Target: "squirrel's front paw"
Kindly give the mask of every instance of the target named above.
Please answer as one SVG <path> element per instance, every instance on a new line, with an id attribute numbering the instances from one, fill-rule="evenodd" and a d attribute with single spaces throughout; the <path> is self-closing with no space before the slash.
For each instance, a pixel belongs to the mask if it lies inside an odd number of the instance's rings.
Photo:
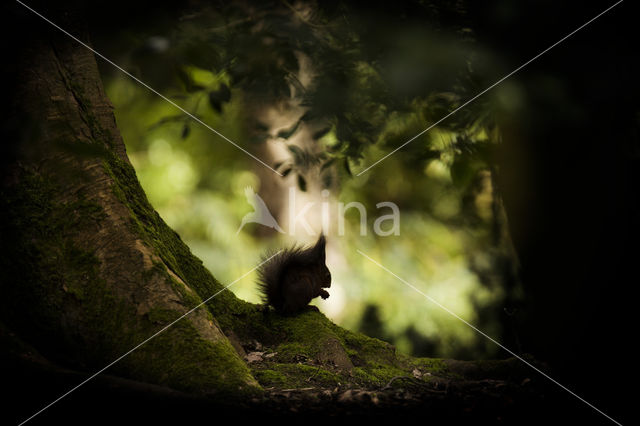
<path id="1" fill-rule="evenodd" d="M 323 289 L 320 293 L 320 295 L 322 299 L 326 299 L 330 296 L 328 292 L 324 290 Z"/>

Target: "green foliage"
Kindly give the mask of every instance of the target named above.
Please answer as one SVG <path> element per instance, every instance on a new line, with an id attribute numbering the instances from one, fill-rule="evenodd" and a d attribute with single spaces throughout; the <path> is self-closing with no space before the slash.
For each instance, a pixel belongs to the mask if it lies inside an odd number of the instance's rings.
<path id="1" fill-rule="evenodd" d="M 411 129 L 406 140 L 455 108 L 478 88 L 476 77 L 472 74 L 471 31 L 465 27 L 464 7 L 454 2 L 437 1 L 426 4 L 417 1 L 394 5 L 368 5 L 364 8 L 340 2 L 337 7 L 307 3 L 266 2 L 220 6 L 216 9 L 204 9 L 186 16 L 163 39 L 169 47 L 140 56 L 138 67 L 145 73 L 153 74 L 158 63 L 173 64 L 181 87 L 189 94 L 201 93 L 206 96 L 212 109 L 220 114 L 231 98 L 230 87 L 243 93 L 254 102 L 275 103 L 285 100 L 299 102 L 307 111 L 292 127 L 279 131 L 277 138 L 290 139 L 302 123 L 313 128 L 312 136 L 317 142 L 332 130 L 335 141 L 326 149 L 335 157 L 360 163 L 368 146 L 389 140 L 386 130 L 389 117 L 414 113 L 418 104 L 420 117 L 416 127 Z M 475 123 L 484 107 L 480 101 L 476 106 L 469 106 L 440 125 L 449 130 L 465 132 Z M 225 76 L 226 82 L 214 87 L 193 77 L 193 68 Z M 307 82 L 301 82 L 302 58 L 313 77 Z M 172 79 L 166 79 L 164 85 L 172 85 Z M 189 136 L 185 125 L 182 136 Z"/>

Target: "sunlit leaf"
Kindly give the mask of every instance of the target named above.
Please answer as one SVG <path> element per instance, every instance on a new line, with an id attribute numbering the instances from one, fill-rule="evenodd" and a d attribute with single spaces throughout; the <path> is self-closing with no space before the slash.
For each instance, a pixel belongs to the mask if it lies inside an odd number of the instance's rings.
<path id="1" fill-rule="evenodd" d="M 289 139 L 298 129 L 300 125 L 301 121 L 299 120 L 291 127 L 287 129 L 280 130 L 277 134 L 277 137 L 280 138 L 285 139 Z"/>
<path id="2" fill-rule="evenodd" d="M 178 114 L 169 116 L 166 116 L 149 126 L 149 130 L 153 130 L 163 125 L 168 123 L 181 122 L 185 120 L 185 115 L 182 113 Z"/>
<path id="3" fill-rule="evenodd" d="M 329 126 L 317 131 L 312 134 L 313 139 L 317 140 L 321 138 L 327 134 L 331 129 L 331 127 Z"/>
<path id="4" fill-rule="evenodd" d="M 230 100 L 231 94 L 229 87 L 223 83 L 218 90 L 212 91 L 209 92 L 209 102 L 212 108 L 218 112 L 222 112 L 222 105 Z"/>
<path id="5" fill-rule="evenodd" d="M 185 139 L 189 136 L 191 129 L 192 128 L 188 125 L 190 124 L 185 124 L 183 127 L 181 134 L 181 138 L 184 140 Z"/>
<path id="6" fill-rule="evenodd" d="M 287 147 L 290 152 L 294 155 L 294 158 L 298 160 L 298 163 L 301 160 L 304 155 L 303 150 L 299 147 L 295 145 L 288 145 Z"/>
<path id="7" fill-rule="evenodd" d="M 328 172 L 327 173 L 323 173 L 321 179 L 322 177 L 322 184 L 324 189 L 330 188 L 333 183 L 333 177 L 332 173 Z"/>
<path id="8" fill-rule="evenodd" d="M 332 158 L 322 164 L 321 169 L 321 171 L 323 171 L 328 168 L 332 166 L 335 162 L 335 158 Z"/>
<path id="9" fill-rule="evenodd" d="M 351 176 L 352 176 L 352 172 L 350 167 L 349 160 L 346 158 L 345 157 L 344 164 L 344 168 L 348 175 Z"/>
<path id="10" fill-rule="evenodd" d="M 204 89 L 204 86 L 198 84 L 194 82 L 190 74 L 182 68 L 178 68 L 177 73 L 178 76 L 185 88 L 188 93 L 192 93 Z"/>
<path id="11" fill-rule="evenodd" d="M 297 180 L 298 186 L 301 191 L 306 192 L 307 186 L 307 184 L 305 178 L 300 174 L 298 174 Z"/>

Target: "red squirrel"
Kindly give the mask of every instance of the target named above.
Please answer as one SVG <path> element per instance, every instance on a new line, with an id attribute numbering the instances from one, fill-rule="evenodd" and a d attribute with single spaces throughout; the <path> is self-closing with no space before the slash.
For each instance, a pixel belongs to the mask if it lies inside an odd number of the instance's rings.
<path id="1" fill-rule="evenodd" d="M 258 270 L 258 285 L 263 297 L 263 302 L 267 305 L 271 305 L 278 313 L 290 315 L 297 313 L 305 309 L 313 298 L 320 296 L 324 299 L 329 298 L 329 293 L 323 289 L 331 287 L 331 274 L 325 263 L 325 251 L 326 241 L 324 235 L 321 235 L 315 245 L 307 248 L 295 247 L 285 249 L 276 255 L 269 261 L 263 264 Z"/>

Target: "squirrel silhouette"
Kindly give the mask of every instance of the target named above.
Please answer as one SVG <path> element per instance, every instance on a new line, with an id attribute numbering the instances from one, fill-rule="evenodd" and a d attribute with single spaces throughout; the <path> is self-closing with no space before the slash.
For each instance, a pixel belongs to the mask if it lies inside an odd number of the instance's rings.
<path id="1" fill-rule="evenodd" d="M 279 313 L 289 315 L 297 313 L 305 309 L 313 298 L 320 296 L 324 299 L 328 298 L 329 294 L 325 289 L 331 287 L 331 274 L 325 263 L 326 257 L 325 253 L 326 241 L 325 236 L 321 235 L 315 245 L 307 248 L 295 246 L 282 251 L 258 269 L 258 284 L 265 304 L 271 306 Z"/>

